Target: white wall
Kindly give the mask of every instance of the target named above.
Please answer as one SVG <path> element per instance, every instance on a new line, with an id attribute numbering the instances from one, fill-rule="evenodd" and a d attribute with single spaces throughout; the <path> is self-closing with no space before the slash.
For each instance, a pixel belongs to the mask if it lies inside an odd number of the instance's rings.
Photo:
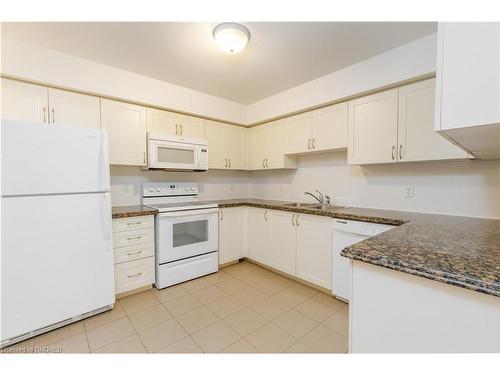
<path id="1" fill-rule="evenodd" d="M 386 52 L 336 72 L 329 74 L 256 102 L 247 106 L 247 123 L 251 124 L 316 106 L 336 101 L 388 86 L 407 80 L 432 74 L 436 71 L 436 62 L 437 34 L 433 34 Z"/>
<path id="2" fill-rule="evenodd" d="M 162 107 L 179 111 L 237 123 L 245 123 L 245 106 L 241 104 L 144 76 L 55 51 L 8 38 L 2 37 L 1 42 L 1 73 L 8 76 L 63 88 L 145 104 Z"/>
<path id="3" fill-rule="evenodd" d="M 346 162 L 346 151 L 342 152 L 300 156 L 298 169 L 294 171 L 272 171 L 252 172 L 252 197 L 272 199 L 307 201 L 313 202 L 312 198 L 304 195 L 305 190 L 313 192 L 317 189 L 337 199 L 335 203 L 355 206 L 480 217 L 500 218 L 500 160 L 480 161 L 482 160 L 429 162 L 412 164 L 357 166 L 348 166 Z M 414 198 L 404 198 L 405 185 L 414 185 Z"/>
<path id="4" fill-rule="evenodd" d="M 199 185 L 199 197 L 203 200 L 249 197 L 251 188 L 250 183 L 250 173 L 242 171 L 210 171 L 205 173 L 197 172 L 176 172 L 154 171 L 141 171 L 139 167 L 123 166 L 111 166 L 111 193 L 113 206 L 141 204 L 142 183 L 147 182 L 197 182 Z"/>
<path id="5" fill-rule="evenodd" d="M 297 170 L 244 172 L 240 171 L 210 171 L 206 173 L 182 172 L 142 171 L 137 167 L 111 166 L 112 202 L 113 206 L 140 204 L 141 188 L 143 182 L 199 182 L 201 200 L 255 197 L 260 198 L 297 201 L 313 201 L 303 193 L 317 189 L 335 198 L 334 203 L 353 206 L 492 218 L 500 219 L 500 160 L 447 161 L 392 165 L 348 166 L 346 162 L 346 152 L 339 152 L 300 156 Z M 414 189 L 414 198 L 403 198 L 406 185 L 412 185 Z"/>

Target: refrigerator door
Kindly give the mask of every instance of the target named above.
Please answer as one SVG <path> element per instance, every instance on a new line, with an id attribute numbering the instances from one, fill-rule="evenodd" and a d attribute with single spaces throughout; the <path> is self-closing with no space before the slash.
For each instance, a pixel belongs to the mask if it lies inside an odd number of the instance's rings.
<path id="1" fill-rule="evenodd" d="M 1 281 L 1 341 L 63 321 L 111 304 L 115 302 L 110 199 L 109 193 L 98 194 L 56 195 L 2 198 Z"/>
<path id="2" fill-rule="evenodd" d="M 106 130 L 77 128 L 44 125 L 2 120 L 2 196 L 94 192 L 102 192 L 109 191 L 109 178 L 108 145 Z"/>

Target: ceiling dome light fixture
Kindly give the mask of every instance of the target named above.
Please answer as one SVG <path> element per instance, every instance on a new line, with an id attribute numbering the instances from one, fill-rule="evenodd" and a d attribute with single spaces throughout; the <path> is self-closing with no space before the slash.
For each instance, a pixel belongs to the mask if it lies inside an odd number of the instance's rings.
<path id="1" fill-rule="evenodd" d="M 234 54 L 238 53 L 243 50 L 246 46 L 250 38 L 250 33 L 248 29 L 244 26 L 240 24 L 236 23 L 221 23 L 214 28 L 213 35 L 214 39 L 222 50 L 227 53 Z"/>

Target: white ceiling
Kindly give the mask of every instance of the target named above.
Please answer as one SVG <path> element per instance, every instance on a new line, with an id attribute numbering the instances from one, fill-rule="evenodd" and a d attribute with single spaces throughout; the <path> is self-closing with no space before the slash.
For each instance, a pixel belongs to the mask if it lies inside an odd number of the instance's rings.
<path id="1" fill-rule="evenodd" d="M 22 40 L 45 47 L 210 94 L 244 104 L 249 104 L 300 84 L 338 70 L 427 35 L 436 32 L 436 23 L 388 23 L 296 22 L 244 23 L 252 33 L 248 47 L 241 53 L 236 55 L 225 54 L 218 49 L 212 37 L 213 23 L 181 23 L 169 22 L 153 23 L 107 22 L 103 23 L 2 23 L 2 35 Z"/>

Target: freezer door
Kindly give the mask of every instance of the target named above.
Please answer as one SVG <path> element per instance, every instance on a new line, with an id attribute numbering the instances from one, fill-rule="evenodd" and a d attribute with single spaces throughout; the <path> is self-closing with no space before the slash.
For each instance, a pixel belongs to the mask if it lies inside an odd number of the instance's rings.
<path id="1" fill-rule="evenodd" d="M 112 241 L 110 193 L 95 194 L 2 198 L 1 281 L 1 324 L 0 329 L 2 341 L 79 315 L 115 303 Z"/>
<path id="2" fill-rule="evenodd" d="M 70 193 L 93 192 L 102 192 L 109 191 L 109 172 L 107 135 L 106 130 L 77 128 L 61 126 L 51 126 L 3 120 L 1 124 L 2 146 L 2 196 Z"/>

